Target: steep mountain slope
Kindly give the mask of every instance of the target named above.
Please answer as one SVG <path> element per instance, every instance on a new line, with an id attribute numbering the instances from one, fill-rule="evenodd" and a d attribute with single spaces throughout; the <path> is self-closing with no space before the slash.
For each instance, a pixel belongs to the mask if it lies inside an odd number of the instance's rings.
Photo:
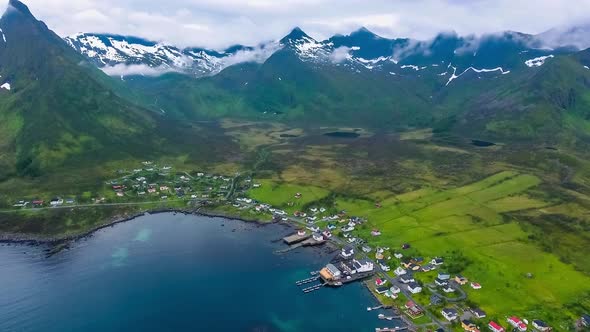
<path id="1" fill-rule="evenodd" d="M 280 42 L 283 47 L 262 64 L 248 63 L 233 66 L 212 77 L 196 80 L 176 75 L 167 75 L 157 78 L 143 78 L 126 79 L 127 83 L 147 95 L 157 95 L 159 106 L 166 110 L 180 113 L 189 118 L 202 116 L 211 117 L 223 116 L 254 117 L 278 120 L 301 121 L 310 124 L 316 122 L 339 124 L 353 123 L 377 126 L 403 127 L 424 124 L 431 119 L 427 98 L 428 92 L 393 75 L 375 71 L 355 69 L 356 64 L 336 65 L 328 59 L 329 50 L 297 28 Z"/>
<path id="2" fill-rule="evenodd" d="M 430 50 L 419 65 L 402 64 L 406 61 L 419 61 L 415 56 L 397 63 L 390 57 L 371 62 L 352 54 L 340 61 L 333 61 L 334 50 L 344 46 L 351 52 L 369 49 L 374 54 L 379 47 L 370 47 L 375 39 L 380 46 L 382 42 L 364 31 L 365 37 L 344 44 L 345 37 L 340 37 L 340 44 L 318 42 L 299 29 L 295 30 L 281 41 L 282 48 L 262 64 L 241 64 L 227 68 L 215 76 L 197 80 L 184 76 L 176 75 L 128 80 L 129 84 L 148 96 L 156 94 L 160 106 L 188 118 L 229 116 L 240 117 L 251 117 L 311 124 L 357 124 L 386 130 L 418 126 L 430 126 L 462 136 L 506 140 L 538 141 L 548 144 L 568 144 L 582 139 L 590 132 L 585 124 L 589 107 L 586 81 L 590 71 L 584 67 L 585 52 L 573 54 L 550 54 L 546 51 L 527 49 L 522 35 L 511 33 L 480 40 L 474 53 L 456 54 L 457 45 L 463 43 L 454 35 L 441 35 L 430 46 Z"/>
<path id="3" fill-rule="evenodd" d="M 38 175 L 57 166 L 64 167 L 86 163 L 136 155 L 149 155 L 164 149 L 163 144 L 183 131 L 170 135 L 166 129 L 170 124 L 161 116 L 131 104 L 115 93 L 111 79 L 98 70 L 72 49 L 59 37 L 49 30 L 44 23 L 36 20 L 26 6 L 17 0 L 11 0 L 7 10 L 0 20 L 2 35 L 0 39 L 0 73 L 3 87 L 0 91 L 0 130 L 3 134 L 0 140 L 0 159 L 3 176 L 16 172 L 22 175 Z"/>

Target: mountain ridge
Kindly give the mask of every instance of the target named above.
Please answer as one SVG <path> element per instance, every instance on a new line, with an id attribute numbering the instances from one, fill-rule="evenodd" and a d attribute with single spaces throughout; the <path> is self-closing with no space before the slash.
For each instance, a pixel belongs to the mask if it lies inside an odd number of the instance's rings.
<path id="1" fill-rule="evenodd" d="M 436 64 L 452 64 L 462 71 L 474 66 L 483 69 L 491 69 L 502 67 L 509 71 L 516 67 L 523 66 L 527 60 L 542 56 L 575 53 L 573 49 L 562 48 L 554 49 L 540 49 L 537 36 L 509 31 L 479 36 L 460 36 L 453 32 L 440 33 L 431 40 L 422 41 L 405 38 L 389 39 L 378 35 L 363 27 L 356 30 L 347 35 L 338 34 L 322 41 L 312 38 L 298 26 L 274 44 L 294 48 L 301 58 L 315 62 L 347 62 L 356 69 L 370 70 L 386 67 L 394 70 L 399 68 L 383 65 L 390 62 L 401 65 L 421 67 Z M 272 43 L 261 44 L 255 47 L 236 45 L 221 51 L 198 48 L 181 48 L 136 37 L 110 34 L 93 34 L 87 33 L 70 36 L 65 38 L 69 45 L 86 56 L 99 67 L 139 65 L 161 69 L 161 73 L 173 71 L 197 77 L 216 75 L 228 66 L 243 62 L 262 62 L 272 55 L 268 46 L 264 55 L 260 56 L 261 45 L 271 45 Z M 235 56 L 245 50 L 256 55 L 251 57 Z M 503 61 L 495 61 L 494 57 L 500 57 Z M 274 52 L 281 48 L 274 46 Z"/>

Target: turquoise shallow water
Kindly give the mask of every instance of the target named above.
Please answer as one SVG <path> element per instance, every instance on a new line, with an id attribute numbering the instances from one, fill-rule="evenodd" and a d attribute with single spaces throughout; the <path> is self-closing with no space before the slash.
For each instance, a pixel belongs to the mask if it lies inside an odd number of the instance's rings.
<path id="1" fill-rule="evenodd" d="M 273 254 L 274 250 L 285 247 L 282 243 L 273 241 L 289 233 L 289 229 L 279 225 L 261 227 L 239 221 L 177 214 L 157 214 L 143 217 L 102 230 L 72 245 L 70 249 L 48 258 L 42 247 L 6 245 L 0 247 L 0 331 L 36 332 L 61 331 L 254 331 L 374 331 L 375 327 L 389 325 L 377 319 L 377 312 L 367 312 L 365 307 L 377 304 L 370 293 L 359 283 L 336 289 L 324 289 L 304 295 L 293 282 L 309 277 L 309 271 L 316 270 L 332 258 L 323 250 L 306 248 L 281 255 Z"/>

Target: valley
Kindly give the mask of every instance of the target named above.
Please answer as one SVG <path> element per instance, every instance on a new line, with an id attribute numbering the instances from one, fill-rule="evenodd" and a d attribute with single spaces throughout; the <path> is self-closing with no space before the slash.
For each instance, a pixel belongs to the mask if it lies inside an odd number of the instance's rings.
<path id="1" fill-rule="evenodd" d="M 567 44 L 548 48 L 543 36 L 508 31 L 475 37 L 443 32 L 429 41 L 381 37 L 365 28 L 317 41 L 298 27 L 279 40 L 252 46 L 239 45 L 216 51 L 198 47 L 178 47 L 137 37 L 82 33 L 63 38 L 35 18 L 27 6 L 18 0 L 10 0 L 8 9 L 0 21 L 0 223 L 1 242 L 58 243 L 58 247 L 100 229 L 152 212 L 170 211 L 228 217 L 266 224 L 283 222 L 299 230 L 331 235 L 325 240 L 341 252 L 354 245 L 353 258 L 374 260 L 377 274 L 365 282 L 376 298 L 405 312 L 420 309 L 413 323 L 422 332 L 436 325 L 451 331 L 474 331 L 445 316 L 444 309 L 458 310 L 484 330 L 492 320 L 509 329 L 507 317 L 543 320 L 557 331 L 575 331 L 578 319 L 590 311 L 590 69 L 590 52 Z M 413 287 L 395 297 L 373 286 L 379 278 L 399 285 L 404 270 L 416 271 Z M 439 277 L 448 273 L 456 289 L 445 288 Z M 471 317 L 477 308 L 486 312 L 487 317 Z"/>
<path id="2" fill-rule="evenodd" d="M 190 211 L 196 201 L 208 201 L 199 211 L 251 220 L 273 221 L 273 213 L 254 211 L 253 206 L 235 201 L 243 196 L 285 211 L 291 217 L 295 212 L 323 206 L 326 216 L 341 212 L 366 219 L 366 223 L 350 233 L 351 237 L 362 239 L 373 248 L 386 247 L 391 249 L 383 254 L 391 257 L 403 243 L 410 243 L 412 248 L 403 252 L 404 257 L 444 257 L 453 273 L 460 273 L 485 286 L 480 290 L 467 290 L 469 305 L 486 310 L 489 319 L 502 322 L 507 315 L 542 318 L 553 326 L 568 328 L 588 306 L 590 265 L 585 255 L 588 204 L 590 200 L 584 185 L 587 175 L 572 164 L 564 171 L 566 161 L 573 157 L 560 149 L 546 149 L 542 146 L 514 146 L 503 144 L 486 147 L 474 145 L 470 140 L 433 133 L 431 129 L 384 133 L 358 128 L 293 128 L 280 123 L 232 120 L 224 120 L 217 127 L 240 148 L 241 154 L 223 162 L 203 163 L 188 159 L 163 157 L 152 164 L 128 161 L 101 165 L 104 176 L 91 185 L 57 185 L 38 177 L 34 186 L 26 181 L 2 183 L 3 190 L 14 192 L 19 199 L 70 197 L 81 204 L 87 200 L 90 205 L 80 208 L 25 209 L 18 213 L 0 213 L 4 232 L 38 232 L 50 237 L 62 234 L 74 234 L 99 225 L 114 216 L 169 209 Z M 196 191 L 179 197 L 175 191 L 189 176 L 212 173 L 222 174 L 219 185 L 193 186 Z M 172 181 L 153 179 L 158 194 L 151 194 L 130 180 L 143 177 L 152 178 L 145 169 L 155 169 L 156 174 L 178 174 Z M 212 188 L 229 188 L 224 179 L 240 174 L 235 193 L 226 201 L 226 193 L 203 195 Z M 435 314 L 445 305 L 428 306 L 429 298 L 425 295 L 414 299 Z M 323 135 L 335 132 L 360 132 L 357 138 Z M 419 281 L 427 285 L 435 272 L 419 274 Z M 112 186 L 124 186 L 125 196 L 118 197 Z M 161 199 L 162 185 L 170 186 L 167 199 Z M 313 225 L 323 229 L 331 223 L 319 220 Z M 395 266 L 404 260 L 391 259 L 387 265 Z M 106 197 L 103 201 L 90 202 L 91 197 Z M 370 235 L 376 228 L 382 234 L 377 237 Z M 146 199 L 137 195 L 137 190 L 146 192 Z M 342 237 L 345 233 L 334 231 L 335 236 Z"/>

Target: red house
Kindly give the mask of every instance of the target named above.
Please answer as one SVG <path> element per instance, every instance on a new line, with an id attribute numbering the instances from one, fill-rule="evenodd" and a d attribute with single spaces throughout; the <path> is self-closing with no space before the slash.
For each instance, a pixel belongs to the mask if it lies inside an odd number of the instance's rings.
<path id="1" fill-rule="evenodd" d="M 513 316 L 507 319 L 507 321 L 508 323 L 519 330 L 519 331 L 524 332 L 527 330 L 527 325 L 523 322 L 517 317 Z"/>
<path id="2" fill-rule="evenodd" d="M 505 332 L 504 328 L 500 326 L 500 325 L 493 321 L 490 321 L 489 325 L 488 323 L 488 327 L 491 331 L 496 332 Z"/>

